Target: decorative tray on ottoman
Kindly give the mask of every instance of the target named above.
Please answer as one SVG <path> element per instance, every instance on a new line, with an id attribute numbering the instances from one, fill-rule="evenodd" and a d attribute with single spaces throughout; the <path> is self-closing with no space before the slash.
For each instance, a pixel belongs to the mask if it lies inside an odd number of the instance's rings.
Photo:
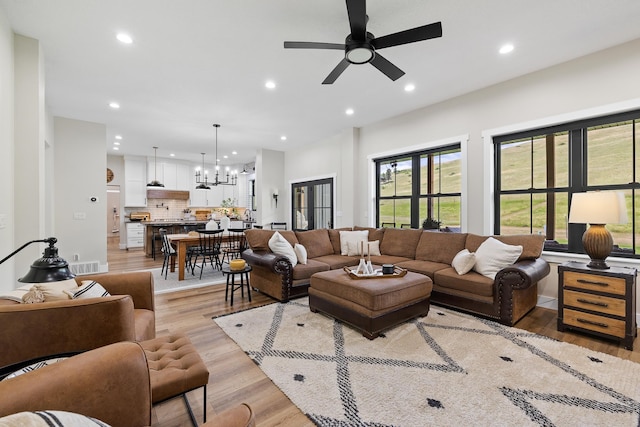
<path id="1" fill-rule="evenodd" d="M 370 274 L 356 273 L 356 268 L 348 267 L 343 267 L 344 271 L 347 272 L 350 278 L 355 279 L 390 278 L 404 277 L 407 273 L 407 270 L 396 266 L 395 265 L 393 274 L 383 274 L 381 269 L 376 269 L 374 274 Z"/>

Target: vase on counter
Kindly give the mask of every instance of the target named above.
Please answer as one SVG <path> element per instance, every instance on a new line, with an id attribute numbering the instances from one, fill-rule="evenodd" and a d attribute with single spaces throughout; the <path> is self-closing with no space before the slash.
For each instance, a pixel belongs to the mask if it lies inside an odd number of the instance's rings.
<path id="1" fill-rule="evenodd" d="M 207 230 L 217 230 L 219 229 L 218 224 L 213 218 L 206 223 L 205 228 Z"/>

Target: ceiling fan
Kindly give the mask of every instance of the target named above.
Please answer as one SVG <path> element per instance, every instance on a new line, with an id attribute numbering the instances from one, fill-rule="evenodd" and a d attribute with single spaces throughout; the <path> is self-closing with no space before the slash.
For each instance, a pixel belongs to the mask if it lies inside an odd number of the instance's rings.
<path id="1" fill-rule="evenodd" d="M 376 38 L 373 34 L 366 31 L 366 27 L 368 20 L 366 13 L 366 0 L 346 0 L 347 10 L 351 32 L 346 38 L 344 44 L 333 43 L 284 41 L 284 48 L 310 49 L 327 49 L 344 50 L 346 56 L 331 72 L 321 84 L 332 84 L 350 64 L 362 64 L 369 63 L 394 81 L 406 73 L 376 52 L 381 49 L 440 37 L 442 36 L 442 29 L 441 22 L 434 23 Z"/>

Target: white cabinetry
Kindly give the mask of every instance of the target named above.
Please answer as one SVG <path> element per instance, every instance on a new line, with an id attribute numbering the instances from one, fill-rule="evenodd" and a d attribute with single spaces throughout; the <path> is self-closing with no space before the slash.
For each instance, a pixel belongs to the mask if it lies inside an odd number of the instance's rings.
<path id="1" fill-rule="evenodd" d="M 192 178 L 191 167 L 186 164 L 177 163 L 176 166 L 176 189 L 188 191 L 192 190 L 195 185 L 191 183 L 195 181 Z"/>
<path id="2" fill-rule="evenodd" d="M 140 248 L 144 246 L 144 238 L 145 226 L 137 222 L 131 222 L 126 224 L 127 236 L 127 248 Z"/>
<path id="3" fill-rule="evenodd" d="M 125 183 L 125 207 L 146 207 L 147 203 L 146 194 L 146 159 L 140 158 L 125 157 L 124 167 Z"/>
<path id="4" fill-rule="evenodd" d="M 196 207 L 206 207 L 208 199 L 208 193 L 212 190 L 196 189 L 190 189 L 190 199 L 189 206 Z"/>

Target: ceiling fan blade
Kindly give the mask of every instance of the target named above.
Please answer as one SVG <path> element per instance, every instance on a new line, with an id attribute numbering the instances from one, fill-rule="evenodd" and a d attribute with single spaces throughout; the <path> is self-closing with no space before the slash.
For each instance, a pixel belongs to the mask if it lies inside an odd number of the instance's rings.
<path id="1" fill-rule="evenodd" d="M 325 79 L 322 83 L 323 84 L 333 84 L 335 81 L 343 72 L 350 64 L 346 59 L 343 59 L 331 72 Z"/>
<path id="2" fill-rule="evenodd" d="M 430 24 L 376 38 L 371 43 L 375 49 L 380 49 L 429 39 L 441 37 L 442 35 L 442 26 L 440 22 Z"/>
<path id="3" fill-rule="evenodd" d="M 346 49 L 344 44 L 331 43 L 311 42 L 284 41 L 284 48 L 310 49 L 331 49 L 342 50 Z"/>
<path id="4" fill-rule="evenodd" d="M 351 31 L 351 36 L 353 40 L 361 41 L 365 41 L 366 37 L 366 0 L 346 0 L 346 4 Z"/>
<path id="5" fill-rule="evenodd" d="M 374 58 L 370 61 L 370 65 L 371 64 L 387 76 L 394 81 L 400 78 L 405 74 L 402 70 L 377 53 L 376 53 Z"/>

